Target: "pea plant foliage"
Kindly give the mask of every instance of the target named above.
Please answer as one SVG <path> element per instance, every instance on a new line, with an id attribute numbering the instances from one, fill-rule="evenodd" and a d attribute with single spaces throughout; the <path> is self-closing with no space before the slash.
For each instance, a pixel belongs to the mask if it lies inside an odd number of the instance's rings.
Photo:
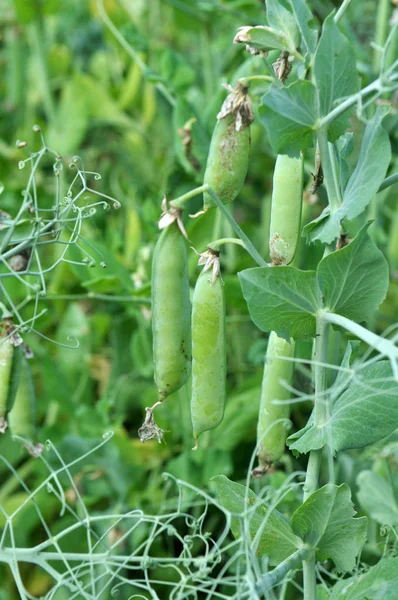
<path id="1" fill-rule="evenodd" d="M 93 461 L 105 464 L 112 452 L 112 432 L 67 460 L 51 441 L 37 460 L 44 482 L 32 490 L 21 473 L 2 457 L 12 488 L 20 490 L 20 505 L 1 504 L 0 562 L 8 565 L 21 598 L 34 598 L 24 579 L 23 563 L 33 564 L 53 582 L 44 598 L 253 599 L 355 600 L 398 599 L 398 356 L 396 310 L 388 324 L 377 316 L 380 305 L 394 295 L 398 247 L 388 240 L 383 227 L 393 232 L 393 210 L 383 212 L 383 203 L 398 180 L 396 150 L 398 74 L 396 11 L 389 21 L 389 2 L 378 2 L 373 67 L 364 65 L 350 39 L 349 11 L 358 0 L 345 0 L 327 15 L 305 0 L 266 0 L 262 23 L 244 24 L 231 33 L 231 45 L 243 62 L 220 104 L 203 167 L 197 166 L 192 154 L 200 143 L 199 122 L 190 112 L 190 103 L 175 98 L 163 80 L 153 79 L 173 111 L 174 124 L 184 117 L 177 144 L 179 160 L 197 187 L 163 199 L 159 227 L 161 231 L 152 255 L 151 286 L 153 356 L 156 397 L 138 431 L 139 444 L 166 441 L 172 421 L 163 429 L 156 422 L 178 394 L 188 390 L 195 456 L 217 452 L 217 436 L 232 430 L 234 409 L 250 415 L 249 430 L 257 428 L 257 442 L 240 482 L 212 472 L 207 491 L 167 472 L 158 512 L 122 506 L 116 512 L 91 510 L 74 475 Z M 37 202 L 34 176 L 44 152 L 52 152 L 44 145 L 20 164 L 30 166 L 31 175 L 20 212 L 14 220 L 2 213 L 0 288 L 5 318 L 13 317 L 18 331 L 33 330 L 39 315 L 39 298 L 46 295 L 44 274 L 68 259 L 67 251 L 79 249 L 90 261 L 81 237 L 82 222 L 112 198 L 88 187 L 88 174 L 77 158 L 73 163 L 77 173 L 63 201 L 58 190 L 55 207 L 43 209 Z M 229 297 L 224 289 L 234 289 L 258 338 L 266 340 L 263 376 L 253 406 L 237 405 L 229 396 Z M 269 202 L 269 245 L 260 249 L 261 240 L 243 231 L 234 204 L 251 180 L 251 134 L 261 135 L 274 167 Z M 39 517 L 41 541 L 33 547 L 20 546 L 15 529 L 27 507 Z M 17 278 L 27 292 L 21 307 L 33 302 L 33 317 L 24 320 L 6 284 L 9 277 Z M 191 239 L 202 227 L 207 247 L 194 249 L 203 268 L 191 294 Z M 40 245 L 58 242 L 62 250 L 47 268 L 40 263 Z M 40 508 L 50 494 L 63 526 L 53 529 Z M 233 271 L 227 264 L 230 249 L 245 255 L 244 269 Z M 17 389 L 1 408 L 12 425 L 18 398 Z M 22 271 L 10 265 L 10 259 L 29 248 Z M 100 197 L 82 207 L 77 202 L 87 192 Z M 114 27 L 111 32 L 129 49 L 129 44 Z M 58 178 L 60 159 L 55 152 L 54 170 Z M 194 198 L 203 194 L 203 205 L 194 205 Z M 110 26 L 102 1 L 97 3 Z M 12 365 L 5 375 L 12 382 Z"/>

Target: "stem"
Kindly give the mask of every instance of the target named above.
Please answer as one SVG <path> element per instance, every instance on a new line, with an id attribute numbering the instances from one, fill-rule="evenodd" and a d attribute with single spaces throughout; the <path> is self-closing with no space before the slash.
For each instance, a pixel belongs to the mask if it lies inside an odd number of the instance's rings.
<path id="1" fill-rule="evenodd" d="M 334 161 L 334 155 L 331 157 L 331 151 L 334 152 L 332 144 L 329 144 L 327 137 L 327 128 L 323 128 L 319 130 L 317 135 L 321 161 L 326 189 L 327 190 L 328 200 L 331 212 L 337 212 L 342 200 L 341 198 Z"/>
<path id="2" fill-rule="evenodd" d="M 144 74 L 148 69 L 148 67 L 133 48 L 122 35 L 112 21 L 111 21 L 106 12 L 103 4 L 103 0 L 97 0 L 97 8 L 99 13 L 105 24 L 121 45 L 128 53 Z M 172 107 L 175 107 L 176 103 L 175 99 L 163 83 L 156 82 L 155 87 L 163 96 Z"/>
<path id="3" fill-rule="evenodd" d="M 174 207 L 175 208 L 183 208 L 183 205 L 190 199 L 195 196 L 200 194 L 200 193 L 208 191 L 209 186 L 207 185 L 209 184 L 203 184 L 203 185 L 193 189 L 179 197 L 169 202 L 170 206 Z"/>
<path id="4" fill-rule="evenodd" d="M 315 340 L 315 372 L 314 376 L 315 388 L 314 423 L 315 427 L 323 426 L 327 418 L 327 403 L 325 400 L 325 391 L 327 387 L 327 371 L 325 365 L 327 362 L 328 338 L 328 324 L 319 317 L 317 317 L 317 328 Z M 322 450 L 314 450 L 310 452 L 304 489 L 304 502 L 315 492 L 318 486 L 318 481 L 322 454 Z M 316 600 L 316 582 L 315 559 L 315 551 L 312 551 L 303 562 L 304 596 L 304 600 Z"/>
<path id="5" fill-rule="evenodd" d="M 335 23 L 338 24 L 350 4 L 352 0 L 344 0 L 342 4 L 339 8 L 334 18 Z"/>
<path id="6" fill-rule="evenodd" d="M 294 553 L 283 561 L 276 567 L 272 571 L 265 574 L 260 581 L 255 585 L 258 592 L 263 594 L 282 581 L 289 572 L 296 567 L 308 556 L 309 552 L 307 548 L 303 547 L 294 552 Z"/>
<path id="7" fill-rule="evenodd" d="M 235 238 L 223 238 L 213 241 L 208 244 L 208 248 L 214 250 L 218 251 L 220 247 L 226 244 L 235 244 L 240 246 L 246 249 L 244 244 L 242 240 Z"/>
<path id="8" fill-rule="evenodd" d="M 249 82 L 254 81 L 265 81 L 270 82 L 275 84 L 275 78 L 265 75 L 253 75 L 245 77 L 239 79 L 238 82 L 246 86 Z"/>
<path id="9" fill-rule="evenodd" d="M 67 300 L 90 299 L 110 301 L 119 302 L 125 302 L 139 304 L 151 304 L 151 299 L 145 297 L 123 296 L 100 294 L 93 292 L 88 292 L 84 294 L 67 294 L 61 295 L 55 294 L 49 294 L 43 297 L 39 300 L 43 301 L 47 300 L 51 301 L 60 300 Z"/>
<path id="10" fill-rule="evenodd" d="M 397 172 L 386 178 L 381 184 L 379 188 L 377 193 L 378 193 L 391 186 L 398 182 L 398 172 Z"/>
<path id="11" fill-rule="evenodd" d="M 319 314 L 318 318 L 324 322 L 333 324 L 342 327 L 354 335 L 362 340 L 375 350 L 382 356 L 387 356 L 390 360 L 394 375 L 394 376 L 398 381 L 398 348 L 393 342 L 374 333 L 347 318 L 340 315 L 325 311 Z"/>
<path id="12" fill-rule="evenodd" d="M 384 45 L 387 38 L 388 24 L 390 12 L 390 7 L 391 5 L 390 0 L 379 0 L 377 7 L 376 27 L 375 36 L 375 43 L 377 47 L 374 48 L 373 63 L 373 68 L 375 72 L 379 72 L 381 65 L 381 49 Z"/>
<path id="13" fill-rule="evenodd" d="M 41 89 L 43 97 L 43 102 L 48 122 L 53 124 L 55 117 L 54 103 L 50 85 L 47 65 L 46 60 L 46 53 L 45 44 L 46 38 L 43 20 L 40 13 L 32 26 L 32 35 L 35 48 L 39 74 L 41 81 Z"/>
<path id="14" fill-rule="evenodd" d="M 211 196 L 218 207 L 230 223 L 232 227 L 240 239 L 242 240 L 247 251 L 252 257 L 255 262 L 260 266 L 269 266 L 266 262 L 257 251 L 249 239 L 226 208 L 212 188 L 208 187 L 208 192 Z"/>
<path id="15" fill-rule="evenodd" d="M 361 90 L 356 94 L 352 95 L 340 104 L 318 122 L 318 128 L 323 129 L 329 125 L 332 121 L 349 108 L 358 102 L 358 100 L 363 98 L 373 92 L 382 90 L 382 82 L 380 78 L 378 78 L 370 84 Z M 388 79 L 391 83 L 397 80 L 398 76 L 392 76 Z"/>

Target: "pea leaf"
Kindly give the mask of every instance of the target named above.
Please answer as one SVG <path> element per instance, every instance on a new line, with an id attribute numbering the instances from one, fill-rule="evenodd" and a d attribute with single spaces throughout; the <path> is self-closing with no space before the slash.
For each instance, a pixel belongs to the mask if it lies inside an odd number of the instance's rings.
<path id="1" fill-rule="evenodd" d="M 334 20 L 334 16 L 332 12 L 324 22 L 321 37 L 316 52 L 314 62 L 314 73 L 319 101 L 320 116 L 325 116 L 333 109 L 336 100 L 352 95 L 358 91 L 358 83 L 356 69 L 355 53 L 348 40 L 339 30 Z M 343 134 L 348 125 L 347 112 L 332 122 L 328 129 L 328 136 L 333 141 Z"/>
<path id="2" fill-rule="evenodd" d="M 369 470 L 365 470 L 358 475 L 357 482 L 359 490 L 357 494 L 358 501 L 366 513 L 373 519 L 382 525 L 386 524 L 392 526 L 396 525 L 398 521 L 398 507 L 391 484 L 382 476 Z"/>
<path id="3" fill-rule="evenodd" d="M 368 320 L 372 314 L 386 297 L 389 283 L 389 271 L 388 264 L 384 256 L 367 233 L 368 223 L 358 234 L 354 240 L 344 248 L 325 257 L 318 265 L 317 274 L 318 283 L 324 298 L 324 304 L 327 309 L 358 322 Z"/>
<path id="4" fill-rule="evenodd" d="M 353 518 L 356 513 L 351 502 L 351 490 L 347 484 L 337 486 L 333 484 L 328 484 L 312 494 L 294 513 L 292 519 L 293 531 L 316 551 L 320 560 L 332 559 L 338 571 L 343 572 L 352 570 L 355 565 L 355 559 L 358 555 L 366 539 L 367 527 L 367 517 Z"/>
<path id="5" fill-rule="evenodd" d="M 266 128 L 271 145 L 276 153 L 293 154 L 313 145 L 313 130 L 317 119 L 316 96 L 316 88 L 310 81 L 299 80 L 282 88 L 271 86 L 269 90 L 262 98 L 262 106 L 259 111 L 262 122 Z"/>
<path id="6" fill-rule="evenodd" d="M 331 214 L 329 207 L 315 220 L 304 227 L 303 234 L 311 241 L 319 240 L 324 243 L 331 243 L 340 234 L 340 223 L 344 218 L 353 219 L 364 211 L 378 190 L 385 177 L 391 158 L 391 149 L 389 137 L 382 125 L 382 121 L 386 113 L 380 106 L 373 117 L 366 126 L 357 165 L 348 182 L 343 193 L 343 203 Z"/>
<path id="7" fill-rule="evenodd" d="M 251 318 L 258 328 L 264 331 L 272 330 L 288 341 L 290 337 L 297 339 L 315 336 L 316 322 L 315 316 L 317 311 L 321 306 L 321 295 L 317 284 L 315 271 L 302 271 L 292 267 L 279 266 L 281 267 L 261 267 L 248 269 L 238 274 L 241 282 L 244 297 L 248 305 Z"/>
<path id="8" fill-rule="evenodd" d="M 289 522 L 284 516 L 275 509 L 270 510 L 264 501 L 258 499 L 255 493 L 243 485 L 232 482 L 222 474 L 211 479 L 215 482 L 221 505 L 228 511 L 234 514 L 231 521 L 231 531 L 235 538 L 239 538 L 245 533 L 243 528 L 245 520 L 248 525 L 252 543 L 256 545 L 256 552 L 258 556 L 268 555 L 272 565 L 279 563 L 303 545 L 301 539 L 295 535 Z"/>
<path id="9" fill-rule="evenodd" d="M 386 360 L 366 365 L 356 369 L 355 376 L 348 387 L 343 391 L 336 385 L 331 389 L 332 401 L 333 395 L 338 396 L 332 407 L 332 414 L 325 424 L 315 427 L 313 423 L 288 438 L 287 442 L 291 450 L 304 453 L 329 445 L 333 452 L 351 448 L 361 448 L 378 441 L 389 435 L 397 428 L 398 418 L 398 387 L 394 379 L 390 363 Z"/>
<path id="10" fill-rule="evenodd" d="M 343 197 L 343 203 L 341 207 L 340 213 L 351 220 L 363 212 L 377 192 L 386 175 L 391 158 L 391 147 L 389 137 L 381 124 L 387 112 L 383 107 L 378 107 L 373 117 L 366 126 L 357 165 L 346 186 Z"/>
<path id="11" fill-rule="evenodd" d="M 267 0 L 266 5 L 268 22 L 271 28 L 272 28 L 278 32 L 283 34 L 287 41 L 288 47 L 292 52 L 300 45 L 300 32 L 295 18 L 291 11 L 284 4 L 283 0 Z"/>
<path id="12" fill-rule="evenodd" d="M 384 558 L 376 565 L 372 567 L 366 572 L 338 582 L 334 587 L 328 600 L 396 600 L 397 596 L 398 582 L 398 558 Z"/>
<path id="13" fill-rule="evenodd" d="M 313 16 L 306 3 L 305 0 L 290 0 L 291 4 L 301 35 L 301 44 L 305 49 L 305 53 L 310 55 L 314 53 L 316 48 L 318 31 L 310 26 L 311 21 L 313 20 Z"/>

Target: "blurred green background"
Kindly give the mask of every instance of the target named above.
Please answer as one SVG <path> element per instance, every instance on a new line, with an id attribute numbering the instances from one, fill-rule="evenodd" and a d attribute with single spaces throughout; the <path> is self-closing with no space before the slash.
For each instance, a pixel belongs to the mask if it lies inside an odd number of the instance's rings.
<path id="1" fill-rule="evenodd" d="M 64 167 L 60 178 L 64 195 L 74 175 L 68 164 L 79 154 L 87 170 L 101 173 L 101 180 L 90 179 L 93 188 L 120 201 L 120 210 L 100 211 L 85 222 L 82 233 L 98 258 L 95 268 L 63 263 L 46 277 L 48 298 L 40 299 L 39 309 L 48 309 L 35 326 L 46 337 L 68 345 L 68 335 L 80 340 L 77 350 L 59 346 L 33 333 L 24 338 L 36 355 L 31 362 L 37 395 L 38 440 L 51 439 L 68 461 L 88 450 L 108 431 L 115 431 L 112 440 L 73 473 L 89 506 L 104 510 L 138 508 L 156 510 L 163 496 L 162 473 L 169 472 L 201 488 L 208 488 L 211 476 L 222 473 L 236 480 L 244 479 L 254 447 L 260 386 L 267 339 L 250 321 L 235 273 L 253 264 L 240 248 L 227 248 L 222 263 L 227 303 L 228 367 L 228 403 L 223 424 L 202 437 L 200 451 L 192 453 L 193 440 L 189 412 L 189 383 L 157 410 L 157 423 L 167 431 L 165 445 L 152 441 L 142 445 L 136 436 L 146 408 L 157 400 L 153 377 L 150 313 L 150 272 L 162 196 L 172 199 L 201 184 L 211 135 L 225 92 L 222 83 L 234 83 L 240 76 L 267 73 L 279 53 L 270 53 L 267 59 L 250 56 L 231 42 L 239 26 L 265 23 L 264 3 L 257 0 L 72 0 L 62 3 L 52 0 L 0 0 L 0 114 L 0 180 L 4 190 L 0 197 L 0 209 L 15 215 L 29 176 L 28 168 L 18 168 L 27 151 L 16 148 L 15 141 L 26 140 L 33 151 L 40 148 L 39 136 L 31 130 L 35 123 L 41 127 L 47 144 L 62 155 Z M 233 207 L 234 216 L 264 257 L 267 253 L 270 190 L 275 159 L 258 119 L 252 126 L 252 153 L 246 185 Z M 354 45 L 363 86 L 374 78 L 372 47 L 377 1 L 353 2 L 342 25 Z M 378 196 L 369 211 L 376 222 L 372 231 L 394 268 L 398 270 L 398 253 L 387 235 L 397 226 L 395 185 Z M 214 238 L 232 234 L 228 224 L 211 211 L 197 220 L 185 219 L 190 243 L 199 252 Z M 43 467 L 6 435 L 0 436 L 0 453 L 35 486 L 43 476 Z M 41 205 L 52 207 L 55 185 L 51 161 L 44 160 L 35 177 Z M 396 320 L 397 286 L 393 281 L 388 298 L 374 323 L 379 332 Z M 0 462 L 0 500 L 7 509 L 20 500 L 12 484 L 9 468 Z M 37 517 L 27 510 L 16 543 L 28 547 L 37 537 Z M 313 268 L 324 249 L 302 244 L 295 264 L 301 268 Z M 326 204 L 322 191 L 316 199 L 305 192 L 304 223 L 316 217 Z M 291 472 L 303 466 L 289 455 L 279 471 L 265 478 L 276 486 Z M 44 593 L 50 583 L 33 569 L 29 573 L 31 594 Z M 314 0 L 309 2 L 319 23 L 335 5 L 328 0 Z M 386 120 L 397 160 L 397 108 Z M 298 404 L 293 417 L 294 427 L 303 427 L 311 406 Z M 250 92 L 256 109 L 267 84 L 256 81 Z M 62 521 L 54 511 L 54 503 L 47 498 L 40 507 L 47 518 Z M 311 393 L 305 371 L 296 370 L 296 386 Z M 16 281 L 11 290 L 17 304 L 25 298 L 25 287 Z M 193 286 L 198 273 L 196 255 L 190 251 L 190 275 Z M 364 126 L 353 119 L 356 155 Z M 9 600 L 15 591 L 10 577 L 0 584 Z M 308 190 L 314 157 L 306 156 L 306 185 Z M 300 357 L 310 358 L 310 344 L 300 344 Z M 191 214 L 201 208 L 200 196 L 188 207 Z M 52 249 L 43 247 L 43 260 L 53 260 Z M 29 303 L 21 312 L 27 320 L 32 315 Z"/>

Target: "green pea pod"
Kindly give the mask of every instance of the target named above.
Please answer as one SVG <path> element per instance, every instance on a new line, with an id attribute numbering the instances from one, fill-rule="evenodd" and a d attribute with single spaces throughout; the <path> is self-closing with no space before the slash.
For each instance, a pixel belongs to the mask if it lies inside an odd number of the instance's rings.
<path id="1" fill-rule="evenodd" d="M 250 146 L 250 124 L 253 119 L 253 114 L 247 88 L 239 83 L 237 88 L 233 89 L 225 101 L 218 116 L 218 120 L 212 136 L 206 168 L 204 178 L 204 183 L 209 185 L 219 197 L 224 204 L 233 201 L 242 189 L 246 176 L 249 162 Z M 216 205 L 209 194 L 204 193 L 204 211 Z"/>
<path id="2" fill-rule="evenodd" d="M 0 344 L 0 428 L 0 432 L 5 432 L 8 426 L 7 415 L 14 403 L 20 379 L 22 351 L 20 347 L 14 347 L 5 337 Z"/>
<path id="3" fill-rule="evenodd" d="M 202 271 L 197 281 L 194 292 L 192 314 L 192 383 L 191 414 L 194 436 L 197 440 L 200 434 L 219 425 L 223 418 L 226 395 L 226 349 L 225 304 L 223 285 L 219 276 L 213 282 L 208 271 Z"/>
<path id="4" fill-rule="evenodd" d="M 253 475 L 261 476 L 271 464 L 280 459 L 284 453 L 288 427 L 286 421 L 289 417 L 291 408 L 289 403 L 275 404 L 274 400 L 289 400 L 292 394 L 283 384 L 291 385 L 293 380 L 294 364 L 292 360 L 282 360 L 285 358 L 292 359 L 294 355 L 294 341 L 287 342 L 272 331 L 269 338 L 266 357 L 262 386 L 259 416 L 257 431 L 259 467 L 254 471 Z M 278 419 L 284 419 L 278 423 Z"/>
<path id="5" fill-rule="evenodd" d="M 29 363 L 19 347 L 17 349 L 20 354 L 21 365 L 20 368 L 20 378 L 13 405 L 8 415 L 9 426 L 12 435 L 16 435 L 25 439 L 34 444 L 36 437 L 36 400 L 33 380 Z"/>
<path id="6" fill-rule="evenodd" d="M 153 354 L 155 370 L 155 382 L 158 389 L 160 401 L 164 400 L 167 396 L 181 388 L 188 378 L 191 370 L 191 324 L 190 299 L 186 243 L 175 220 L 161 234 L 154 250 L 152 268 L 152 312 Z"/>
<path id="7" fill-rule="evenodd" d="M 300 230 L 303 187 L 303 154 L 299 157 L 290 157 L 286 155 L 278 155 L 274 171 L 270 227 L 270 257 L 273 265 L 289 265 L 294 258 L 300 236 Z"/>

